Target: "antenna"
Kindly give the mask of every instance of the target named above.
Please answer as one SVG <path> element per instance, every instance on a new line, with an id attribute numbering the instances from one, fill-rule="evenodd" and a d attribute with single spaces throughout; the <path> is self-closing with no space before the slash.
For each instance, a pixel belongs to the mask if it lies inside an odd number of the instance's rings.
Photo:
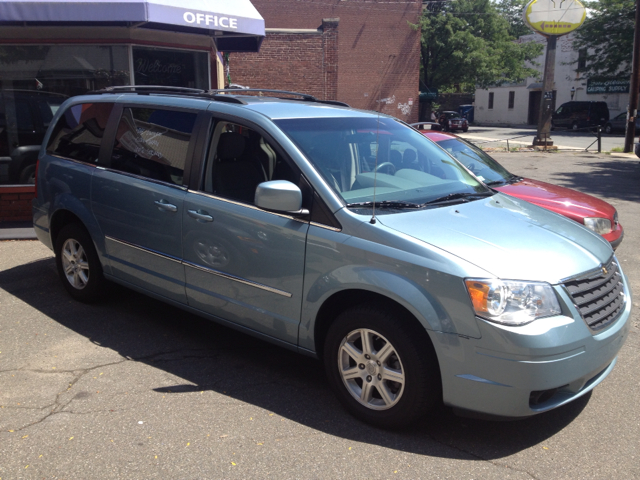
<path id="1" fill-rule="evenodd" d="M 380 112 L 382 107 L 382 103 L 387 103 L 391 98 L 385 98 L 377 100 L 378 106 L 377 117 L 376 140 L 376 151 L 374 173 L 374 188 L 373 195 L 372 212 L 372 216 L 369 222 L 371 224 L 376 224 L 375 211 L 376 196 L 377 176 L 378 159 L 379 151 L 379 132 L 380 116 Z"/>

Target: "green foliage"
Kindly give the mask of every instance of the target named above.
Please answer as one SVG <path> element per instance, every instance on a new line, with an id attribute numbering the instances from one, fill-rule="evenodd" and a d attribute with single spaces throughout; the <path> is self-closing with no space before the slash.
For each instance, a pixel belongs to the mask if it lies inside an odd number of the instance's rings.
<path id="1" fill-rule="evenodd" d="M 582 70 L 587 77 L 608 76 L 628 76 L 631 72 L 631 64 L 633 52 L 633 45 L 635 14 L 635 0 L 600 0 L 583 2 L 590 11 L 585 23 L 576 31 L 576 40 L 573 47 L 580 49 L 587 49 L 587 60 L 586 67 Z"/>
<path id="2" fill-rule="evenodd" d="M 500 15 L 508 21 L 509 25 L 509 34 L 513 37 L 517 38 L 521 36 L 531 34 L 532 30 L 526 24 L 523 17 L 523 13 L 530 0 L 494 0 L 494 4 Z"/>
<path id="3" fill-rule="evenodd" d="M 526 61 L 531 61 L 541 54 L 543 47 L 535 43 L 516 44 L 515 39 L 510 33 L 510 24 L 499 12 L 491 0 L 452 0 L 447 2 L 432 3 L 424 10 L 419 24 L 422 34 L 421 52 L 423 80 L 426 85 L 444 92 L 457 84 L 466 91 L 473 91 L 476 85 L 485 88 L 496 83 L 521 81 L 530 76 L 536 76 L 538 72 L 525 66 Z"/>

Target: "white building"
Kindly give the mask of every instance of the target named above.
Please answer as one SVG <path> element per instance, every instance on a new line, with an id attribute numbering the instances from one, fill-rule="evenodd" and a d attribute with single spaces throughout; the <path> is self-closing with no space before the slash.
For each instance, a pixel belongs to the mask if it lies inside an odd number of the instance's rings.
<path id="1" fill-rule="evenodd" d="M 519 38 L 517 42 L 522 43 L 533 41 L 545 45 L 542 55 L 536 59 L 538 66 L 531 66 L 540 72 L 539 78 L 529 78 L 525 81 L 517 84 L 510 83 L 484 89 L 475 89 L 475 122 L 481 124 L 536 125 L 542 92 L 542 80 L 546 50 L 546 39 L 541 35 L 534 33 Z M 580 72 L 578 67 L 584 60 L 585 56 L 573 47 L 574 35 L 570 34 L 557 38 L 554 90 L 555 109 L 567 101 L 605 101 L 608 106 L 611 119 L 621 112 L 626 112 L 629 94 L 629 80 L 622 78 L 613 78 L 598 82 L 586 79 Z"/>

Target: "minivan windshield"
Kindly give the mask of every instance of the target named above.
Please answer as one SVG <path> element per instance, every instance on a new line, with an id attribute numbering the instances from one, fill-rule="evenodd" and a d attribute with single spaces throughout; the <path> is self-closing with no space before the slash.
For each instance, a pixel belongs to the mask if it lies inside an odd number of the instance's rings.
<path id="1" fill-rule="evenodd" d="M 468 201 L 493 193 L 443 150 L 418 132 L 394 119 L 386 117 L 324 118 L 284 119 L 274 121 L 301 150 L 317 170 L 349 207 L 365 208 L 375 206 L 392 210 L 410 208 L 417 208 Z"/>

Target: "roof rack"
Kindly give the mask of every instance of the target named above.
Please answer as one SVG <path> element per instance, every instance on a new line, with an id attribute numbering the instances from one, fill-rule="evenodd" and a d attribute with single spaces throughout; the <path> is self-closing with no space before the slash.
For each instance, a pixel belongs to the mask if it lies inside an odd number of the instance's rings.
<path id="1" fill-rule="evenodd" d="M 232 93 L 242 95 L 248 92 L 267 93 L 285 95 L 291 95 L 301 97 L 299 98 L 285 98 L 274 95 L 277 98 L 292 100 L 299 100 L 341 106 L 350 107 L 346 103 L 335 100 L 320 100 L 311 95 L 297 92 L 269 89 L 247 88 L 234 88 L 232 89 L 217 89 L 209 90 L 208 93 L 216 94 L 216 98 L 220 95 Z"/>
<path id="2" fill-rule="evenodd" d="M 205 90 L 192 88 L 171 86 L 137 85 L 126 85 L 122 86 L 112 86 L 101 89 L 88 92 L 88 94 L 136 93 L 145 95 L 156 94 L 176 94 L 211 99 L 223 102 L 241 104 L 247 103 L 234 95 L 243 95 L 248 92 L 265 93 L 296 96 L 301 98 L 291 98 L 272 95 L 276 98 L 295 100 L 307 101 L 332 105 L 350 107 L 346 103 L 334 100 L 320 100 L 311 95 L 297 92 L 267 89 L 219 89 Z"/>
<path id="3" fill-rule="evenodd" d="M 126 92 L 147 94 L 156 93 L 176 93 L 196 95 L 200 95 L 208 93 L 204 90 L 184 87 L 168 86 L 146 85 L 124 85 L 122 86 L 111 86 L 98 90 L 87 92 L 90 94 L 98 94 Z"/>

